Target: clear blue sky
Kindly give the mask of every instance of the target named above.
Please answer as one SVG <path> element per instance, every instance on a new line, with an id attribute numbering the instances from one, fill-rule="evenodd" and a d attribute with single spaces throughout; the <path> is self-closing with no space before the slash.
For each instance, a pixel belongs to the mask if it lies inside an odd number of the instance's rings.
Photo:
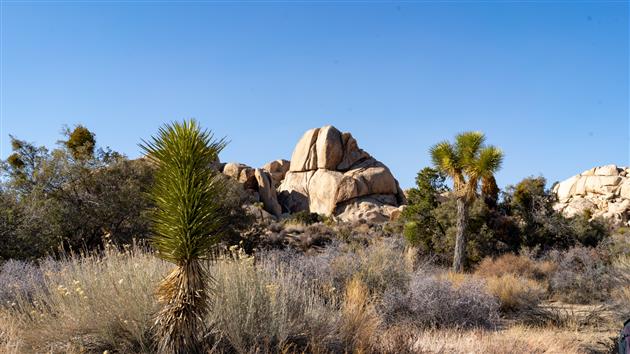
<path id="1" fill-rule="evenodd" d="M 404 187 L 411 187 L 417 170 L 431 163 L 427 151 L 432 144 L 464 130 L 480 130 L 507 155 L 498 179 L 500 185 L 512 184 L 529 175 L 544 175 L 552 183 L 591 167 L 611 163 L 629 165 L 629 4 L 624 1 L 560 2 L 546 1 L 520 2 L 338 2 L 312 3 L 268 2 L 264 3 L 158 2 L 9 2 L 1 1 L 1 158 L 9 154 L 8 134 L 51 147 L 60 136 L 61 125 L 83 123 L 97 134 L 98 143 L 137 158 L 139 141 L 152 135 L 163 122 L 191 117 L 232 141 L 221 157 L 223 161 L 240 161 L 257 167 L 276 158 L 289 158 L 295 144 L 305 129 L 330 124 L 354 134 L 360 146 L 389 166 Z"/>

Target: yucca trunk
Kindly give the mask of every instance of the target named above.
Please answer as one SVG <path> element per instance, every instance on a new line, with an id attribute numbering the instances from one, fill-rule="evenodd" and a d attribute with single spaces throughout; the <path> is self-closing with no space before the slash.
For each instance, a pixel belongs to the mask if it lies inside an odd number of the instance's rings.
<path id="1" fill-rule="evenodd" d="M 461 197 L 457 199 L 457 225 L 453 264 L 453 271 L 459 273 L 463 271 L 464 265 L 467 237 L 468 219 L 469 203 L 465 199 Z"/>
<path id="2" fill-rule="evenodd" d="M 158 286 L 157 295 L 162 308 L 156 317 L 155 332 L 159 353 L 201 353 L 201 346 L 199 345 L 204 328 L 204 319 L 209 310 L 208 274 L 199 260 L 192 260 L 178 265 Z"/>

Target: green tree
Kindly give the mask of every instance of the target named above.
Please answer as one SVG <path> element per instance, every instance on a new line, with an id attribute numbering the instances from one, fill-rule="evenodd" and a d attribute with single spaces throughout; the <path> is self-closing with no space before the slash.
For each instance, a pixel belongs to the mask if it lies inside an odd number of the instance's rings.
<path id="1" fill-rule="evenodd" d="M 77 160 L 64 141 L 60 141 L 60 147 L 51 151 L 11 136 L 13 152 L 9 158 L 1 163 L 0 176 L 0 258 L 38 258 L 47 253 L 55 253 L 62 245 L 66 250 L 93 249 L 103 245 L 103 236 L 108 235 L 108 240 L 120 245 L 148 236 L 148 219 L 145 215 L 151 204 L 145 193 L 151 183 L 153 168 L 145 159 L 129 160 L 117 153 L 109 150 L 98 149 L 95 153 Z"/>
<path id="2" fill-rule="evenodd" d="M 203 319 L 210 308 L 208 281 L 211 276 L 203 266 L 202 260 L 210 257 L 212 249 L 228 228 L 228 216 L 224 214 L 221 200 L 225 193 L 223 179 L 217 178 L 217 173 L 210 165 L 217 160 L 219 152 L 227 145 L 224 140 L 214 140 L 210 132 L 201 130 L 197 122 L 192 120 L 181 123 L 173 123 L 160 128 L 158 135 L 140 145 L 157 168 L 150 196 L 157 207 L 152 216 L 154 235 L 151 239 L 159 257 L 177 266 L 160 284 L 157 292 L 159 301 L 163 306 L 156 318 L 156 336 L 159 353 L 187 353 L 200 352 L 200 337 L 203 327 Z"/>
<path id="3" fill-rule="evenodd" d="M 456 135 L 454 145 L 447 141 L 441 142 L 431 147 L 430 152 L 433 163 L 437 170 L 447 175 L 453 179 L 453 190 L 457 199 L 457 228 L 453 264 L 453 270 L 457 272 L 463 271 L 463 262 L 465 258 L 467 225 L 469 217 L 468 213 L 470 206 L 477 196 L 477 191 L 480 180 L 490 177 L 500 168 L 503 158 L 503 154 L 497 147 L 485 145 L 485 135 L 479 132 L 467 132 Z"/>
<path id="4" fill-rule="evenodd" d="M 508 186 L 504 195 L 504 208 L 507 213 L 517 219 L 520 230 L 520 242 L 522 246 L 538 249 L 542 251 L 553 249 L 565 249 L 574 245 L 595 246 L 609 235 L 608 225 L 602 220 L 592 219 L 589 213 L 568 218 L 553 209 L 556 197 L 546 186 L 546 178 L 541 177 L 527 177 L 514 186 Z"/>
<path id="5" fill-rule="evenodd" d="M 448 191 L 448 187 L 444 183 L 446 178 L 445 175 L 436 170 L 429 167 L 425 167 L 416 175 L 416 187 L 408 190 L 408 206 L 403 210 L 402 219 L 405 223 L 403 233 L 409 243 L 424 252 L 432 252 L 434 249 L 433 245 L 435 238 L 444 235 L 444 230 L 433 214 L 433 210 L 439 205 L 438 196 L 443 193 Z"/>

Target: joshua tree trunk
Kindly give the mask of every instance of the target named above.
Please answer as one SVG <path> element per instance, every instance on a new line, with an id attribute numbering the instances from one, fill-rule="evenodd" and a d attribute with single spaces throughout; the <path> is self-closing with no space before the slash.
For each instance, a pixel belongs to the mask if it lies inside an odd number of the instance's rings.
<path id="1" fill-rule="evenodd" d="M 458 273 L 463 271 L 463 267 L 464 263 L 466 246 L 466 235 L 468 223 L 468 210 L 469 206 L 465 199 L 461 197 L 457 199 L 457 228 L 455 244 L 453 264 L 453 271 Z"/>
<path id="2" fill-rule="evenodd" d="M 155 327 L 158 348 L 156 352 L 166 354 L 201 353 L 200 337 L 204 326 L 203 320 L 209 309 L 209 297 L 207 285 L 208 274 L 198 260 L 193 260 L 178 265 L 161 283 L 157 292 L 158 300 L 163 306 L 156 318 Z"/>

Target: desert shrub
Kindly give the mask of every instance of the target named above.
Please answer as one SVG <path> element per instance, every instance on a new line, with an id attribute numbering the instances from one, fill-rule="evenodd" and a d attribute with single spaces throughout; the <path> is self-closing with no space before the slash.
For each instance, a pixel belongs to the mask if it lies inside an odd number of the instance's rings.
<path id="1" fill-rule="evenodd" d="M 334 230 L 324 223 L 318 222 L 319 223 L 308 224 L 294 239 L 292 245 L 306 251 L 315 247 L 323 247 L 332 240 L 335 236 Z"/>
<path id="2" fill-rule="evenodd" d="M 499 301 L 500 310 L 505 313 L 517 313 L 525 310 L 529 310 L 538 306 L 541 301 L 544 297 L 546 292 L 544 286 L 538 282 L 534 280 L 516 276 L 508 273 L 501 276 L 493 276 L 486 278 L 488 292 L 496 297 Z"/>
<path id="3" fill-rule="evenodd" d="M 527 177 L 514 186 L 508 186 L 503 194 L 503 201 L 500 207 L 504 213 L 516 219 L 518 226 L 518 237 L 513 241 L 518 242 L 517 250 L 522 247 L 537 248 L 543 252 L 553 249 L 565 249 L 577 245 L 594 246 L 606 238 L 609 233 L 607 224 L 601 220 L 590 220 L 589 216 L 581 215 L 571 218 L 567 218 L 553 209 L 556 198 L 552 191 L 546 188 L 546 179 L 542 177 Z"/>
<path id="4" fill-rule="evenodd" d="M 43 286 L 44 280 L 44 275 L 39 267 L 35 263 L 13 260 L 9 260 L 0 266 L 0 304 L 6 304 L 15 302 L 18 298 L 27 299 L 32 299 L 35 292 Z"/>
<path id="5" fill-rule="evenodd" d="M 544 261 L 538 261 L 524 255 L 518 255 L 509 253 L 495 258 L 486 257 L 476 268 L 475 274 L 479 276 L 486 277 L 494 276 L 499 277 L 509 274 L 530 279 L 545 280 L 555 271 L 556 266 L 553 262 L 548 260 Z"/>
<path id="6" fill-rule="evenodd" d="M 40 266 L 44 278 L 43 282 L 34 284 L 35 289 L 30 291 L 30 298 L 18 296 L 12 303 L 2 309 L 15 324 L 16 334 L 22 342 L 21 352 L 37 351 L 46 352 L 54 349 L 59 343 L 74 344 L 94 350 L 114 349 L 125 352 L 149 352 L 151 345 L 151 316 L 157 310 L 154 295 L 155 284 L 166 272 L 165 264 L 137 248 L 133 248 L 121 253 L 112 249 L 107 249 L 104 255 L 88 255 L 81 257 L 69 257 L 60 261 L 49 259 L 44 261 Z"/>
<path id="7" fill-rule="evenodd" d="M 404 247 L 394 239 L 384 239 L 375 241 L 366 248 L 349 249 L 343 250 L 343 245 L 341 246 L 342 250 L 330 263 L 331 279 L 334 287 L 341 290 L 353 277 L 359 279 L 374 294 L 380 294 L 389 288 L 405 288 L 409 278 L 406 266 L 402 259 Z"/>
<path id="8" fill-rule="evenodd" d="M 615 281 L 615 287 L 612 293 L 613 306 L 620 319 L 623 320 L 630 318 L 630 254 L 620 256 L 614 261 L 613 266 Z"/>
<path id="9" fill-rule="evenodd" d="M 499 304 L 495 298 L 486 292 L 485 284 L 481 281 L 473 279 L 462 283 L 457 287 L 447 280 L 439 279 L 428 274 L 416 273 L 411 281 L 408 290 L 393 288 L 386 292 L 383 297 L 379 309 L 385 323 L 390 324 L 405 321 L 419 326 L 432 328 L 439 327 L 453 327 L 457 328 L 493 326 L 497 320 Z"/>
<path id="10" fill-rule="evenodd" d="M 320 250 L 306 254 L 295 249 L 271 250 L 260 251 L 256 255 L 256 259 L 264 259 L 266 265 L 273 267 L 287 267 L 301 273 L 309 281 L 318 285 L 322 294 L 333 294 L 338 297 L 342 297 L 345 292 L 345 287 L 352 279 L 356 279 L 366 285 L 372 295 L 378 295 L 389 288 L 406 288 L 409 278 L 408 268 L 403 258 L 404 246 L 400 239 L 376 239 L 366 247 L 359 247 L 337 240 L 333 240 Z"/>
<path id="11" fill-rule="evenodd" d="M 229 349 L 241 353 L 254 352 L 258 350 L 274 352 L 281 348 L 299 344 L 303 336 L 307 336 L 310 343 L 325 343 L 335 326 L 337 316 L 332 303 L 325 303 L 315 287 L 305 279 L 303 275 L 273 260 L 261 259 L 258 265 L 253 265 L 253 258 L 241 256 L 231 261 L 220 261 L 211 267 L 215 278 L 213 310 L 209 314 L 208 323 L 213 330 L 217 340 L 225 339 Z"/>
<path id="12" fill-rule="evenodd" d="M 599 246 L 612 256 L 610 257 L 618 257 L 630 254 L 630 228 L 623 227 L 618 229 L 608 238 Z"/>
<path id="13" fill-rule="evenodd" d="M 290 224 L 297 224 L 308 225 L 324 221 L 322 216 L 316 213 L 312 213 L 307 211 L 300 211 L 290 215 L 286 220 L 285 218 L 285 223 Z"/>
<path id="14" fill-rule="evenodd" d="M 611 273 L 610 263 L 605 254 L 599 250 L 591 248 L 580 247 L 576 247 L 556 255 L 558 266 L 557 270 L 550 279 L 550 283 L 554 296 L 561 300 L 572 303 L 585 304 L 608 299 L 611 290 L 614 285 L 614 278 Z"/>

